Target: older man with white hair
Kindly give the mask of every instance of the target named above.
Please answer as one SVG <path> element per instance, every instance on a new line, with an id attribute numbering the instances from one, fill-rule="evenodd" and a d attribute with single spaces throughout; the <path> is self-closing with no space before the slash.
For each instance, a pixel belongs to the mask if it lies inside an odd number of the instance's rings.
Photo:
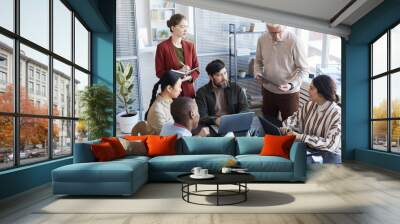
<path id="1" fill-rule="evenodd" d="M 263 112 L 264 116 L 278 118 L 279 111 L 283 121 L 299 109 L 299 93 L 303 77 L 308 73 L 308 66 L 304 50 L 302 44 L 293 33 L 286 30 L 284 26 L 277 24 L 267 24 L 267 31 L 258 39 L 256 55 L 254 67 L 255 78 L 262 84 L 263 104 Z"/>

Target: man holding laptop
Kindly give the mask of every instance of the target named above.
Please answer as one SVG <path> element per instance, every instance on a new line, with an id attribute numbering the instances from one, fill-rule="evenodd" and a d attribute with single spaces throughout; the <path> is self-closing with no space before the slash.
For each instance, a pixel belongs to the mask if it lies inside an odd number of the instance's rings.
<path id="1" fill-rule="evenodd" d="M 225 65 L 221 60 L 217 59 L 209 63 L 206 67 L 210 82 L 202 87 L 196 92 L 196 102 L 198 106 L 200 117 L 200 124 L 204 126 L 216 125 L 221 126 L 221 116 L 247 112 L 248 108 L 247 98 L 243 89 L 238 85 L 229 81 Z"/>

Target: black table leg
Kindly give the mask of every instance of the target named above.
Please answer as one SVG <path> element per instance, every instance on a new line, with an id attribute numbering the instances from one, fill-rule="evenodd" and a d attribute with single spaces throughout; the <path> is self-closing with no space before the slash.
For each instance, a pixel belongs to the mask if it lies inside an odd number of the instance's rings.
<path id="1" fill-rule="evenodd" d="M 243 201 L 247 201 L 247 191 L 248 193 L 247 185 L 247 181 L 245 184 L 245 200 Z"/>
<path id="2" fill-rule="evenodd" d="M 217 206 L 219 206 L 219 184 L 217 184 Z"/>

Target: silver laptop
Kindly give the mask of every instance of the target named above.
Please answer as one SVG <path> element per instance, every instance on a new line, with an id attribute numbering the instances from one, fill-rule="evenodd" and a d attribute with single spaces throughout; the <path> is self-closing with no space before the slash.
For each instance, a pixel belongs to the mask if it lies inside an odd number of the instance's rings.
<path id="1" fill-rule="evenodd" d="M 219 129 L 217 125 L 211 125 L 211 128 L 218 134 L 216 135 L 222 136 L 228 133 L 229 132 L 233 132 L 235 135 L 241 133 L 243 134 L 248 132 L 247 131 L 251 128 L 252 121 L 255 114 L 254 112 L 244 112 L 246 113 L 242 113 L 226 115 L 221 116 L 221 120 Z"/>

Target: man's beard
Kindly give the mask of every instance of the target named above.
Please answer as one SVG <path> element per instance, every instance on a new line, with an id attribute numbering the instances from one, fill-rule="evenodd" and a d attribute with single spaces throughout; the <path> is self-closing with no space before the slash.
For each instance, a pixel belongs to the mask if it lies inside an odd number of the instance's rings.
<path id="1" fill-rule="evenodd" d="M 224 81 L 220 83 L 217 83 L 219 84 L 214 83 L 215 86 L 219 88 L 226 88 L 228 84 L 228 81 Z"/>

